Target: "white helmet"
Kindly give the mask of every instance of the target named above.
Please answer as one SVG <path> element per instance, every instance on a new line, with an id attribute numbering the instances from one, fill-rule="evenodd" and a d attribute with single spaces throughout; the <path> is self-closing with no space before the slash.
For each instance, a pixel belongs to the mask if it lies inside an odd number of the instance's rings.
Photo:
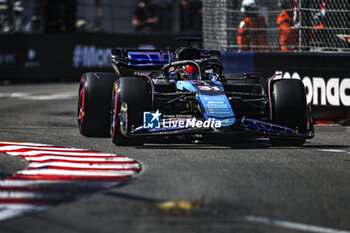
<path id="1" fill-rule="evenodd" d="M 251 9 L 257 8 L 257 6 L 255 0 L 243 0 L 241 4 L 241 12 L 246 12 L 247 10 L 247 8 L 253 8 Z"/>

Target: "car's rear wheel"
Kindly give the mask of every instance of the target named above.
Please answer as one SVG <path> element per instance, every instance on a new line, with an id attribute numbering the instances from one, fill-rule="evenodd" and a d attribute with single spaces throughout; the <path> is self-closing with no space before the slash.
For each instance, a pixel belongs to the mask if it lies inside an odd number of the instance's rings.
<path id="1" fill-rule="evenodd" d="M 151 91 L 150 86 L 145 79 L 134 77 L 121 77 L 115 82 L 112 96 L 111 119 L 111 139 L 113 143 L 119 146 L 142 146 L 145 141 L 145 137 L 129 137 L 125 135 L 130 132 L 138 127 L 143 125 L 143 112 L 151 110 Z"/>
<path id="2" fill-rule="evenodd" d="M 281 79 L 273 82 L 271 89 L 272 113 L 272 117 L 273 123 L 283 126 L 285 126 L 297 131 L 300 134 L 305 134 L 307 130 L 307 125 L 306 100 L 305 89 L 303 84 L 300 80 L 294 79 Z M 305 139 L 299 138 L 277 138 L 270 138 L 270 143 L 274 146 L 301 146 L 305 143 Z"/>
<path id="3" fill-rule="evenodd" d="M 80 133 L 85 136 L 92 137 L 109 137 L 110 118 L 110 114 L 111 98 L 113 85 L 118 75 L 111 73 L 99 73 L 86 73 L 82 76 L 79 89 L 78 112 L 77 114 L 78 118 L 78 125 Z"/>

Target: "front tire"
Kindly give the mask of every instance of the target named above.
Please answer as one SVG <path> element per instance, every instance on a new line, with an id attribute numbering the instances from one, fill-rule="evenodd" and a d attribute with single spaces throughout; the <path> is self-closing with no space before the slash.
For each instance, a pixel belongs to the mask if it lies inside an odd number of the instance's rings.
<path id="1" fill-rule="evenodd" d="M 86 73 L 82 76 L 79 89 L 78 112 L 77 114 L 78 118 L 78 125 L 80 133 L 85 136 L 92 137 L 109 137 L 110 118 L 110 114 L 111 98 L 113 85 L 118 75 L 111 73 L 105 73 Z"/>
<path id="2" fill-rule="evenodd" d="M 145 141 L 145 137 L 140 137 L 132 138 L 125 136 L 126 133 L 131 131 L 136 128 L 143 125 L 143 112 L 151 110 L 151 94 L 150 86 L 147 81 L 141 78 L 131 77 L 121 77 L 116 81 L 114 85 L 112 97 L 111 118 L 111 138 L 112 142 L 118 146 L 142 146 Z M 119 118 L 121 114 L 122 118 L 123 116 L 124 122 L 121 122 Z"/>
<path id="3" fill-rule="evenodd" d="M 281 79 L 273 82 L 272 87 L 271 99 L 272 103 L 272 111 L 273 123 L 283 126 L 285 126 L 297 131 L 300 134 L 305 134 L 307 130 L 307 125 L 306 100 L 305 89 L 303 84 L 300 80 L 294 79 Z M 305 143 L 305 139 L 294 139 L 290 138 L 286 139 L 282 138 L 270 138 L 270 143 L 274 146 L 301 146 Z"/>

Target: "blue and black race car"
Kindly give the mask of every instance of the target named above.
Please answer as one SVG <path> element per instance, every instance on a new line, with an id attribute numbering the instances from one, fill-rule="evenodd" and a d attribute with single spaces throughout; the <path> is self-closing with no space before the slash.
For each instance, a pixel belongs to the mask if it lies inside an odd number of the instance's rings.
<path id="1" fill-rule="evenodd" d="M 229 137 L 233 135 L 249 135 L 257 137 L 268 137 L 272 145 L 303 145 L 306 139 L 311 139 L 314 135 L 313 120 L 310 108 L 306 103 L 305 90 L 302 81 L 294 79 L 279 79 L 278 75 L 272 76 L 264 85 L 259 74 L 223 74 L 224 67 L 220 61 L 220 51 L 199 50 L 188 45 L 174 50 L 140 50 L 112 49 L 112 63 L 115 73 L 87 73 L 82 76 L 79 90 L 78 119 L 79 130 L 82 135 L 90 137 L 111 137 L 113 143 L 119 146 L 139 146 L 144 144 L 147 138 L 157 136 L 176 136 L 183 135 L 187 137 L 206 138 Z"/>

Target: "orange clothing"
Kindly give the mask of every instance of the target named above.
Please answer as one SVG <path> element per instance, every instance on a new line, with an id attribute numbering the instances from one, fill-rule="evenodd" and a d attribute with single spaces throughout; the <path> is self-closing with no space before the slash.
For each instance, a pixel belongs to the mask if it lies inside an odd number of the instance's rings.
<path id="1" fill-rule="evenodd" d="M 280 37 L 281 51 L 293 51 L 293 47 L 298 46 L 299 37 L 299 33 L 298 29 L 294 28 L 293 29 L 294 23 L 292 19 L 288 14 L 286 11 L 282 11 L 277 17 L 277 24 L 279 32 Z"/>
<path id="2" fill-rule="evenodd" d="M 257 51 L 264 51 L 269 49 L 269 45 L 268 38 L 266 30 L 267 26 L 265 19 L 263 16 L 259 16 L 255 19 L 251 18 L 252 17 L 247 17 L 240 23 L 238 31 L 237 42 L 239 46 L 239 51 L 248 51 L 252 50 Z"/>

